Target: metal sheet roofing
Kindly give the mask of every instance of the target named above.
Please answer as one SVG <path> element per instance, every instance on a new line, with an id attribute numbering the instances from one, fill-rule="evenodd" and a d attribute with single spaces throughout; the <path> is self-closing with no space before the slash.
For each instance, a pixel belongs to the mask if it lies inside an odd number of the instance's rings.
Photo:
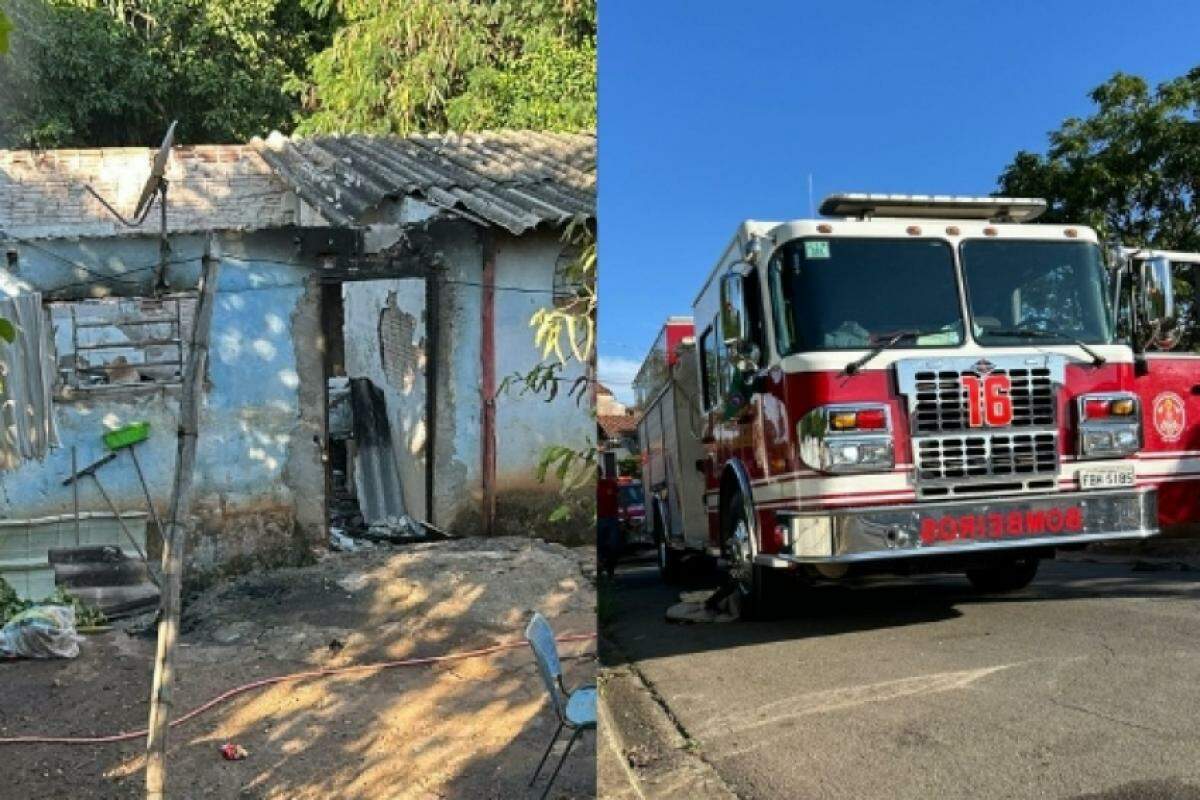
<path id="1" fill-rule="evenodd" d="M 518 235 L 545 223 L 563 223 L 576 216 L 595 217 L 595 137 L 591 134 L 548 133 L 528 131 L 498 131 L 494 132 L 430 134 L 399 137 L 354 135 L 289 138 L 278 133 L 251 143 L 272 168 L 305 202 L 315 207 L 330 224 L 358 225 L 384 201 L 412 197 L 487 225 L 496 225 Z"/>

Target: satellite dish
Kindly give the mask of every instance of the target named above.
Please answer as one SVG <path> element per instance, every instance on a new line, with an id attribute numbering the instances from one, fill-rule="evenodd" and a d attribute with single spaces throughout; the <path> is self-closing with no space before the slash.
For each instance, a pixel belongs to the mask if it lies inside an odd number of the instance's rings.
<path id="1" fill-rule="evenodd" d="M 156 192 L 161 188 L 166 167 L 170 154 L 177 120 L 171 123 L 158 150 L 153 158 L 151 171 L 143 187 L 133 218 L 138 221 L 145 216 Z"/>

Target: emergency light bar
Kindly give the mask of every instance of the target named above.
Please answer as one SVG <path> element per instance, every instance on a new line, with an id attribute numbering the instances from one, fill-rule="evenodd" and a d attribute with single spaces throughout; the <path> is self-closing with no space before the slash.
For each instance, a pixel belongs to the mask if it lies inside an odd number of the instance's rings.
<path id="1" fill-rule="evenodd" d="M 998 222 L 1031 222 L 1047 210 L 1047 200 L 1038 198 L 976 197 L 966 196 L 842 193 L 827 196 L 822 202 L 819 211 L 823 216 L 869 218 L 875 217 L 894 218 L 942 218 L 984 220 Z"/>

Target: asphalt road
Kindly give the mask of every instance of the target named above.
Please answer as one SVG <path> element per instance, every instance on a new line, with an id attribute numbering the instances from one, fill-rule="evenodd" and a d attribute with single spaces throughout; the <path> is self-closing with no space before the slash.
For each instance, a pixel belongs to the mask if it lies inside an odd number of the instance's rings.
<path id="1" fill-rule="evenodd" d="M 712 765 L 733 791 L 743 798 L 972 798 L 1065 798 L 1097 800 L 1200 800 L 1200 571 L 1138 570 L 1133 565 L 1048 562 L 1031 588 L 1006 597 L 980 597 L 957 575 L 879 581 L 852 587 L 823 587 L 802 593 L 784 618 L 770 622 L 681 625 L 664 622 L 664 612 L 680 591 L 662 585 L 653 566 L 631 564 L 618 573 L 606 632 L 619 650 L 602 653 L 611 664 L 632 662 L 670 710 L 691 743 L 690 749 Z"/>

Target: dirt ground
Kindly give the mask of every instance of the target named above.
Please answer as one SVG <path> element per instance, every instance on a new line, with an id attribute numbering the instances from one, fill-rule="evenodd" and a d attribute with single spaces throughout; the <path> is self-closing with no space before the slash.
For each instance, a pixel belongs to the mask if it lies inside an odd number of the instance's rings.
<path id="1" fill-rule="evenodd" d="M 553 714 L 527 646 L 506 653 L 430 667 L 405 668 L 282 684 L 243 695 L 176 729 L 169 738 L 169 795 L 174 798 L 258 798 L 274 800 L 538 797 L 543 783 L 528 791 L 526 781 L 554 729 Z M 239 684 L 269 676 L 323 667 L 443 654 L 520 639 L 529 614 L 536 608 L 548 617 L 558 633 L 595 633 L 594 551 L 510 538 L 457 540 L 363 553 L 330 554 L 314 566 L 249 576 L 211 589 L 188 604 L 178 660 L 177 714 Z M 89 736 L 144 728 L 154 646 L 152 639 L 115 631 L 88 638 L 77 660 L 0 663 L 0 737 L 26 735 Z M 14 746 L 1 748 L 0 798 L 142 798 L 144 740 L 97 746 Z M 595 797 L 595 738 L 588 733 L 567 761 L 552 797 Z M 595 682 L 595 641 L 560 646 L 568 685 Z M 223 761 L 217 748 L 226 741 L 241 744 L 250 754 L 244 761 Z"/>

